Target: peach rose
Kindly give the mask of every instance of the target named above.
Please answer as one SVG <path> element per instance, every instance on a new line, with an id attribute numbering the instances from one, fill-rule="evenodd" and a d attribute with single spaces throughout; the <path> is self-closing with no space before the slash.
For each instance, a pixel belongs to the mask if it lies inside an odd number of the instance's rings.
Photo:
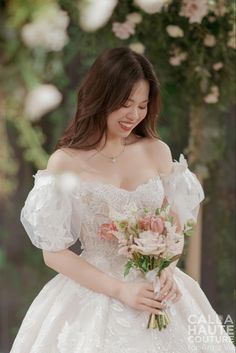
<path id="1" fill-rule="evenodd" d="M 141 229 L 142 230 L 146 230 L 146 231 L 150 230 L 154 232 L 156 232 L 160 234 L 163 232 L 164 228 L 164 223 L 163 219 L 159 216 L 147 216 L 145 217 L 144 217 L 139 220 L 139 226 Z"/>
<path id="2" fill-rule="evenodd" d="M 108 240 L 114 240 L 117 238 L 114 235 L 114 231 L 117 231 L 117 229 L 114 223 L 113 222 L 111 223 L 105 223 L 101 225 L 99 230 L 98 235 L 102 238 Z"/>

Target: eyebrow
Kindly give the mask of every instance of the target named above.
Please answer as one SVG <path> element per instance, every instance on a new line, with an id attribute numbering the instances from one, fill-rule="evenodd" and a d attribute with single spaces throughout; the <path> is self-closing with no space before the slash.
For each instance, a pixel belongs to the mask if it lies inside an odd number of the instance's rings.
<path id="1" fill-rule="evenodd" d="M 148 102 L 150 101 L 148 99 L 143 101 L 140 103 Z M 134 102 L 134 100 L 129 98 L 128 100 Z"/>

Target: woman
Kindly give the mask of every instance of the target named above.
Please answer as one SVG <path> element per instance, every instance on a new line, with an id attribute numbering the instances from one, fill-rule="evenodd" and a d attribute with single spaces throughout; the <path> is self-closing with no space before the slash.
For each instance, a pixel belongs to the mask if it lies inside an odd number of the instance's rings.
<path id="1" fill-rule="evenodd" d="M 139 276 L 123 279 L 123 268 L 126 258 L 117 252 L 117 242 L 98 237 L 99 226 L 108 221 L 110 207 L 122 212 L 124 206 L 133 201 L 140 207 L 146 206 L 154 209 L 161 206 L 164 201 L 170 203 L 179 231 L 189 216 L 196 220 L 200 202 L 205 198 L 197 177 L 189 171 L 186 160 L 181 156 L 180 161 L 173 162 L 169 147 L 157 137 L 155 130 L 160 107 L 160 91 L 158 82 L 151 64 L 145 57 L 126 48 L 115 48 L 104 52 L 93 64 L 79 90 L 77 111 L 75 116 L 48 162 L 47 169 L 38 171 L 35 176 L 35 184 L 28 196 L 21 213 L 21 220 L 33 244 L 42 249 L 45 264 L 59 273 L 46 284 L 29 308 L 13 345 L 11 353 L 140 353 L 172 352 L 179 353 L 194 351 L 199 352 L 208 352 L 210 346 L 217 352 L 233 352 L 233 347 L 216 314 L 197 283 L 173 264 L 163 271 L 161 277 L 162 287 L 157 300 L 155 296 L 153 285 Z M 160 313 L 171 299 L 174 307 L 171 323 L 162 331 L 146 328 L 150 313 Z M 205 332 L 200 332 L 200 341 L 192 332 L 190 315 L 206 318 Z M 83 249 L 80 257 L 69 249 L 79 238 Z M 208 316 L 214 320 L 215 333 L 211 334 L 208 329 L 212 325 L 206 321 Z M 214 341 L 203 342 L 207 337 Z M 218 343 L 214 339 L 222 337 Z"/>

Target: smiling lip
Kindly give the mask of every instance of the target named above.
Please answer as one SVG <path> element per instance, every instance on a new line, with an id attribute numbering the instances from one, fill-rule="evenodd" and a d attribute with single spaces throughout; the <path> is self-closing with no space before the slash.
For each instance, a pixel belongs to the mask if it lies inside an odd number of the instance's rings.
<path id="1" fill-rule="evenodd" d="M 132 129 L 134 124 L 132 124 L 120 121 L 119 123 L 122 129 L 126 131 L 128 131 Z"/>

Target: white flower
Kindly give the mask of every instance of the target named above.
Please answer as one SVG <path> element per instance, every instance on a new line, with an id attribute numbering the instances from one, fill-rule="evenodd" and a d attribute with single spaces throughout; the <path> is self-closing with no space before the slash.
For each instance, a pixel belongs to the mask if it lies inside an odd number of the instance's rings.
<path id="1" fill-rule="evenodd" d="M 170 36 L 175 38 L 178 37 L 183 37 L 184 35 L 184 33 L 182 29 L 178 26 L 172 25 L 170 25 L 166 27 L 166 30 L 169 35 Z"/>
<path id="2" fill-rule="evenodd" d="M 234 25 L 232 30 L 228 33 L 229 37 L 227 44 L 227 46 L 231 48 L 236 49 L 236 30 L 235 25 Z"/>
<path id="3" fill-rule="evenodd" d="M 112 26 L 112 30 L 116 36 L 117 37 L 121 39 L 128 39 L 130 36 L 131 35 L 135 33 L 135 24 L 132 22 L 127 21 L 122 23 L 118 22 L 113 22 Z"/>
<path id="4" fill-rule="evenodd" d="M 128 14 L 126 17 L 126 19 L 130 22 L 134 23 L 135 24 L 141 23 L 142 19 L 142 15 L 137 12 L 135 12 Z"/>
<path id="5" fill-rule="evenodd" d="M 209 104 L 213 104 L 218 102 L 218 97 L 216 95 L 212 94 L 208 94 L 208 95 L 204 97 L 204 101 Z"/>
<path id="6" fill-rule="evenodd" d="M 210 23 L 214 23 L 216 21 L 216 17 L 214 16 L 208 16 L 208 20 Z"/>
<path id="7" fill-rule="evenodd" d="M 132 252 L 136 251 L 142 253 L 140 254 L 149 255 L 158 255 L 162 253 L 166 248 L 165 237 L 153 232 L 149 231 L 144 231 L 139 234 L 139 238 L 134 238 L 134 243 L 131 247 Z"/>
<path id="8" fill-rule="evenodd" d="M 208 12 L 208 5 L 207 0 L 183 0 L 181 9 L 179 15 L 182 16 L 189 18 L 189 22 L 192 23 L 201 23 L 202 19 Z"/>
<path id="9" fill-rule="evenodd" d="M 180 48 L 175 47 L 177 48 L 173 48 L 175 49 L 171 51 L 172 56 L 170 57 L 169 62 L 172 66 L 177 66 L 181 65 L 182 61 L 185 61 L 187 58 L 187 54 L 186 52 L 182 52 L 181 53 Z"/>
<path id="10" fill-rule="evenodd" d="M 219 94 L 219 90 L 218 86 L 215 86 L 215 85 L 210 88 L 210 93 L 206 96 L 204 98 L 205 103 L 212 104 L 214 104 L 218 102 Z"/>
<path id="11" fill-rule="evenodd" d="M 84 31 L 91 32 L 95 31 L 105 25 L 111 17 L 112 13 L 118 2 L 117 0 L 84 0 L 78 2 L 80 17 L 79 21 L 81 27 Z"/>
<path id="12" fill-rule="evenodd" d="M 53 4 L 48 7 L 43 13 L 39 15 L 35 21 L 24 25 L 21 31 L 21 35 L 23 40 L 25 44 L 31 48 L 36 48 L 34 47 L 40 46 L 50 51 L 60 51 L 67 43 L 69 39 L 67 34 L 66 29 L 69 23 L 69 18 L 67 13 L 59 8 L 58 5 Z"/>
<path id="13" fill-rule="evenodd" d="M 227 43 L 227 46 L 231 48 L 236 49 L 236 41 L 235 37 L 231 37 L 231 39 L 230 37 Z"/>
<path id="14" fill-rule="evenodd" d="M 226 1 L 225 0 L 221 0 L 215 1 L 210 0 L 208 1 L 209 5 L 209 10 L 213 12 L 216 16 L 223 16 L 229 11 L 227 7 Z"/>
<path id="15" fill-rule="evenodd" d="M 125 213 L 128 217 L 132 217 L 132 216 L 137 214 L 138 210 L 138 209 L 137 205 L 135 201 L 133 201 L 123 207 Z"/>
<path id="16" fill-rule="evenodd" d="M 145 50 L 145 46 L 142 43 L 138 42 L 137 43 L 133 43 L 129 45 L 129 48 L 134 51 L 140 54 L 143 54 Z"/>
<path id="17" fill-rule="evenodd" d="M 210 47 L 212 47 L 216 45 L 216 39 L 214 35 L 208 34 L 207 34 L 204 39 L 204 42 L 203 42 L 205 46 Z"/>
<path id="18" fill-rule="evenodd" d="M 147 13 L 152 14 L 156 13 L 161 12 L 163 8 L 167 8 L 170 2 L 170 0 L 134 0 L 134 3 Z"/>
<path id="19" fill-rule="evenodd" d="M 54 85 L 48 84 L 41 84 L 30 91 L 27 95 L 25 101 L 25 106 L 24 111 L 28 119 L 32 121 L 37 121 L 44 115 L 57 107 L 61 103 L 62 99 L 62 95 Z"/>
<path id="20" fill-rule="evenodd" d="M 222 62 L 218 62 L 213 65 L 213 68 L 215 71 L 219 71 L 222 67 L 223 69 L 223 65 L 224 66 Z"/>

